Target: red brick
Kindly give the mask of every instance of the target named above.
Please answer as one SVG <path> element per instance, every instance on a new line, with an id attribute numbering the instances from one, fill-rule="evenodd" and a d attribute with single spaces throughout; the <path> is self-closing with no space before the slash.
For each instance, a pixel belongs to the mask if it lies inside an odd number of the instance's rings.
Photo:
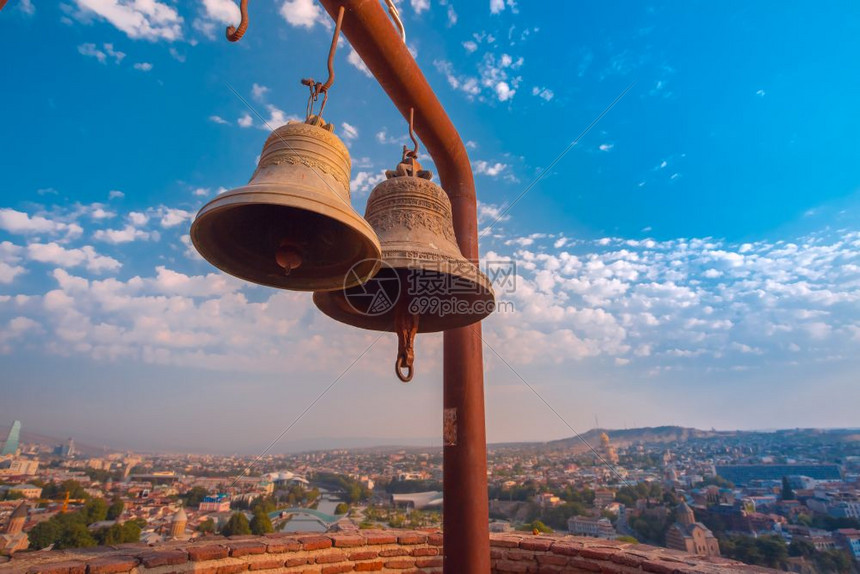
<path id="1" fill-rule="evenodd" d="M 344 565 L 331 565 L 323 567 L 320 574 L 339 574 L 352 571 L 354 567 L 350 564 L 346 564 Z"/>
<path id="2" fill-rule="evenodd" d="M 592 561 L 580 558 L 571 558 L 569 561 L 569 568 L 573 569 L 574 572 L 579 570 L 587 572 L 601 572 L 602 570 L 600 565 Z"/>
<path id="3" fill-rule="evenodd" d="M 328 552 L 315 557 L 315 562 L 318 564 L 330 564 L 338 562 L 342 562 L 347 560 L 346 554 L 338 551 L 339 552 Z"/>
<path id="4" fill-rule="evenodd" d="M 534 552 L 531 552 L 511 549 L 505 552 L 505 559 L 516 561 L 522 561 L 535 562 L 535 557 Z"/>
<path id="5" fill-rule="evenodd" d="M 431 533 L 428 536 L 427 544 L 434 546 L 443 546 L 443 535 L 440 533 Z"/>
<path id="6" fill-rule="evenodd" d="M 353 561 L 357 561 L 373 559 L 377 558 L 379 553 L 377 549 L 362 549 L 364 550 L 353 551 L 348 554 L 348 559 Z"/>
<path id="7" fill-rule="evenodd" d="M 406 533 L 398 535 L 398 543 L 403 545 L 407 545 L 422 544 L 426 543 L 428 536 L 424 534 L 416 533 Z"/>
<path id="8" fill-rule="evenodd" d="M 333 535 L 332 538 L 335 547 L 350 547 L 361 546 L 365 545 L 365 540 L 363 537 L 355 535 Z"/>
<path id="9" fill-rule="evenodd" d="M 614 548 L 588 547 L 584 547 L 579 552 L 581 557 L 595 560 L 610 561 L 612 556 L 618 552 L 618 550 Z"/>
<path id="10" fill-rule="evenodd" d="M 211 544 L 209 545 L 187 547 L 190 561 L 205 561 L 221 559 L 228 557 L 229 551 L 225 546 Z"/>
<path id="11" fill-rule="evenodd" d="M 267 546 L 266 551 L 269 553 L 278 553 L 293 552 L 301 550 L 302 545 L 299 541 L 293 538 L 283 538 L 277 539 L 267 540 Z"/>
<path id="12" fill-rule="evenodd" d="M 642 561 L 642 558 L 633 553 L 629 552 L 619 552 L 611 556 L 611 561 L 618 564 L 635 568 L 639 567 Z"/>
<path id="13" fill-rule="evenodd" d="M 161 566 L 182 564 L 187 562 L 189 558 L 187 551 L 177 550 L 161 551 L 147 552 L 138 556 L 145 567 L 149 568 L 153 568 Z"/>
<path id="14" fill-rule="evenodd" d="M 400 558 L 385 562 L 385 568 L 394 569 L 403 569 L 410 568 L 415 566 L 415 559 L 411 558 Z"/>
<path id="15" fill-rule="evenodd" d="M 137 566 L 139 562 L 136 558 L 129 556 L 113 556 L 109 557 L 97 558 L 89 562 L 87 570 L 88 574 L 118 574 L 127 573 Z"/>
<path id="16" fill-rule="evenodd" d="M 362 533 L 365 540 L 368 545 L 374 545 L 393 544 L 397 543 L 397 536 L 394 534 L 388 533 L 381 531 L 366 531 Z"/>
<path id="17" fill-rule="evenodd" d="M 224 565 L 218 567 L 215 574 L 234 574 L 247 571 L 249 568 L 249 564 L 245 563 L 240 564 L 236 564 Z"/>
<path id="18" fill-rule="evenodd" d="M 568 558 L 564 556 L 552 554 L 535 554 L 538 563 L 542 565 L 546 565 L 563 566 L 568 563 Z"/>
<path id="19" fill-rule="evenodd" d="M 393 549 L 388 549 L 380 551 L 379 554 L 380 557 L 393 557 L 404 556 L 409 555 L 409 551 L 407 549 L 399 548 L 395 548 Z"/>
<path id="20" fill-rule="evenodd" d="M 659 574 L 674 574 L 676 565 L 656 560 L 644 560 L 641 565 L 643 571 L 647 572 L 651 572 Z"/>
<path id="21" fill-rule="evenodd" d="M 76 561 L 63 561 L 50 564 L 38 565 L 32 567 L 28 570 L 28 574 L 86 574 L 86 570 L 87 568 L 85 563 Z"/>
<path id="22" fill-rule="evenodd" d="M 251 540 L 234 543 L 232 542 L 227 545 L 230 551 L 230 556 L 239 557 L 250 555 L 264 554 L 266 551 L 266 544 L 260 541 L 249 541 Z"/>
<path id="23" fill-rule="evenodd" d="M 566 572 L 566 568 L 561 566 L 545 565 L 540 565 L 536 571 L 537 574 L 562 574 Z"/>
<path id="24" fill-rule="evenodd" d="M 296 557 L 294 558 L 287 558 L 284 564 L 285 567 L 291 567 L 303 565 L 308 563 L 308 558 L 304 557 Z"/>
<path id="25" fill-rule="evenodd" d="M 354 569 L 356 571 L 379 571 L 383 569 L 384 565 L 383 561 L 379 560 L 371 561 L 355 564 Z"/>
<path id="26" fill-rule="evenodd" d="M 420 558 L 416 559 L 416 566 L 423 568 L 443 567 L 443 558 L 438 556 L 436 557 L 428 557 Z"/>
<path id="27" fill-rule="evenodd" d="M 520 542 L 519 547 L 525 550 L 538 551 L 548 551 L 556 541 L 550 538 L 535 538 L 525 538 Z"/>
<path id="28" fill-rule="evenodd" d="M 500 537 L 496 538 L 490 538 L 490 546 L 509 548 L 515 548 L 519 547 L 520 543 L 520 539 L 511 537 Z"/>
<path id="29" fill-rule="evenodd" d="M 304 536 L 297 538 L 302 545 L 302 550 L 308 551 L 324 549 L 332 547 L 332 541 L 330 538 L 321 536 Z"/>
<path id="30" fill-rule="evenodd" d="M 524 573 L 535 572 L 537 568 L 536 565 L 519 561 L 501 560 L 494 565 L 494 571 L 501 573 Z"/>
<path id="31" fill-rule="evenodd" d="M 567 556 L 578 556 L 582 546 L 581 544 L 559 541 L 554 544 L 551 548 L 551 553 Z"/>
<path id="32" fill-rule="evenodd" d="M 274 569 L 278 569 L 284 567 L 284 561 L 277 559 L 269 559 L 267 560 L 262 560 L 250 563 L 250 570 L 254 571 L 259 570 Z"/>
<path id="33" fill-rule="evenodd" d="M 423 556 L 434 556 L 438 554 L 439 550 L 435 546 L 430 548 L 413 548 L 410 555 L 418 557 Z"/>

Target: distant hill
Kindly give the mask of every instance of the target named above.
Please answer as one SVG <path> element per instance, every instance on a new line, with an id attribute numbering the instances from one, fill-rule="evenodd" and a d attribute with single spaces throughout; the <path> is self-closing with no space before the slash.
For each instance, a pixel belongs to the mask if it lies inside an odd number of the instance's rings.
<path id="1" fill-rule="evenodd" d="M 20 443 L 24 445 L 35 444 L 52 448 L 66 443 L 68 437 L 64 438 L 60 438 L 41 434 L 27 430 L 23 425 L 20 437 Z M 103 456 L 106 451 L 102 448 L 84 443 L 80 443 L 75 439 L 75 450 L 79 455 L 91 457 Z"/>
<path id="2" fill-rule="evenodd" d="M 561 449 L 578 453 L 585 452 L 600 445 L 600 435 L 605 432 L 610 438 L 611 444 L 617 447 L 624 447 L 635 444 L 657 444 L 677 442 L 684 442 L 691 439 L 709 438 L 719 436 L 729 436 L 737 433 L 733 431 L 704 431 L 699 429 L 676 426 L 661 426 L 626 429 L 592 429 L 577 436 L 545 442 L 493 444 L 490 448 L 518 447 L 523 448 L 533 447 L 552 450 Z"/>

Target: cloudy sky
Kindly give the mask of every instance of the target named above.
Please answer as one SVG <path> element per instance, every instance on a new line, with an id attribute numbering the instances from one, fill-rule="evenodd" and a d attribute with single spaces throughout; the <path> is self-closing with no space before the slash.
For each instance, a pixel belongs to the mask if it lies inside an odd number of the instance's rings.
<path id="1" fill-rule="evenodd" d="M 593 428 L 676 424 L 719 429 L 858 425 L 860 331 L 860 119 L 856 102 L 860 101 L 860 11 L 853 3 L 606 3 L 431 0 L 400 1 L 409 46 L 467 143 L 479 192 L 484 259 L 516 263 L 517 288 L 498 291 L 514 308 L 484 322 L 488 440 L 546 440 Z M 415 381 L 401 385 L 391 372 L 397 339 L 344 327 L 315 311 L 309 295 L 252 286 L 220 273 L 195 254 L 187 235 L 196 210 L 218 193 L 248 181 L 268 130 L 303 112 L 307 97 L 300 77 L 323 78 L 332 23 L 311 0 L 250 0 L 251 27 L 239 44 L 226 43 L 222 29 L 239 18 L 230 0 L 11 0 L 2 12 L 0 115 L 0 426 L 22 419 L 25 429 L 95 444 L 144 449 L 259 452 L 290 426 L 274 451 L 367 438 L 375 443 L 441 444 L 441 336 L 418 337 Z M 361 213 L 370 190 L 397 161 L 406 131 L 403 121 L 345 41 L 339 50 L 326 116 L 351 149 L 353 203 Z M 583 136 L 583 131 L 627 88 L 626 94 Z"/>

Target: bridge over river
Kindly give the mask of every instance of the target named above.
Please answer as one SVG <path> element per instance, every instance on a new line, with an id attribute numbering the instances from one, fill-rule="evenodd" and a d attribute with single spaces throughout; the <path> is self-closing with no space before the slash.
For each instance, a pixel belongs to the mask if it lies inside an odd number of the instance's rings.
<path id="1" fill-rule="evenodd" d="M 314 509 L 297 507 L 282 509 L 269 513 L 270 520 L 275 520 L 280 519 L 287 515 L 294 514 L 302 514 L 314 518 L 324 526 L 327 527 L 333 524 L 346 515 L 339 515 L 341 516 L 327 514 Z"/>

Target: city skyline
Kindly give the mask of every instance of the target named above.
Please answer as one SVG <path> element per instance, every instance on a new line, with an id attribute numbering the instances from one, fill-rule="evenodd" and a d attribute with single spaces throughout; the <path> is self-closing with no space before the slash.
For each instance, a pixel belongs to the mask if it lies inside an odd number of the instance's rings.
<path id="1" fill-rule="evenodd" d="M 606 428 L 657 426 L 732 429 L 856 426 L 858 349 L 860 345 L 860 174 L 857 169 L 860 78 L 844 73 L 860 55 L 851 35 L 860 13 L 804 6 L 792 13 L 774 4 L 753 5 L 737 15 L 669 2 L 633 8 L 620 22 L 610 7 L 566 6 L 557 17 L 512 1 L 475 4 L 414 0 L 401 3 L 409 46 L 467 142 L 478 189 L 483 265 L 515 264 L 516 287 L 497 286 L 497 297 L 513 307 L 484 321 L 488 441 L 494 443 L 556 439 L 591 429 L 596 416 Z M 251 286 L 219 272 L 198 257 L 187 238 L 190 221 L 206 200 L 249 179 L 268 130 L 303 111 L 306 95 L 298 78 L 323 75 L 331 24 L 316 4 L 303 0 L 251 5 L 253 33 L 236 46 L 223 41 L 223 26 L 237 21 L 237 7 L 227 0 L 175 5 L 76 1 L 58 6 L 26 1 L 9 3 L 2 14 L 10 23 L 0 73 L 21 89 L 0 93 L 7 135 L 0 146 L 0 349 L 0 424 L 22 419 L 25 429 L 87 442 L 103 436 L 128 448 L 260 452 L 313 403 L 314 407 L 283 436 L 281 445 L 322 437 L 441 442 L 441 340 L 441 335 L 418 336 L 414 382 L 397 383 L 390 364 L 397 338 L 339 326 L 313 308 L 309 295 Z M 407 127 L 343 41 L 326 114 L 352 153 L 352 202 L 361 214 L 370 190 L 399 159 Z M 626 89 L 630 91 L 545 175 L 544 170 Z"/>

